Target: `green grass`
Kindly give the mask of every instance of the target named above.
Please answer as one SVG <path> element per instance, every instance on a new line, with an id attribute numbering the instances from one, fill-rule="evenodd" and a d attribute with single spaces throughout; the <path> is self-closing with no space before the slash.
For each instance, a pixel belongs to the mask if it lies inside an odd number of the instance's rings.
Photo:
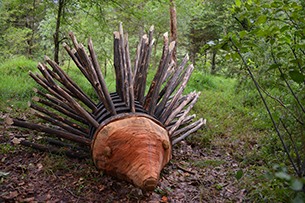
<path id="1" fill-rule="evenodd" d="M 26 101 L 30 100 L 33 95 L 34 97 L 34 93 L 32 90 L 33 87 L 35 87 L 35 82 L 28 75 L 28 71 L 36 71 L 37 62 L 27 59 L 24 57 L 19 57 L 8 61 L 0 66 L 0 110 L 4 111 L 6 107 L 25 108 L 26 106 Z"/>

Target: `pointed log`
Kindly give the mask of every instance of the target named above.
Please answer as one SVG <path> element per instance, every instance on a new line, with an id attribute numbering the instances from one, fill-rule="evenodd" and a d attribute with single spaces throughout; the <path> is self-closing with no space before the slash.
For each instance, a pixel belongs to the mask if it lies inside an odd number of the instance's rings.
<path id="1" fill-rule="evenodd" d="M 124 89 L 123 83 L 124 79 L 124 75 L 120 60 L 119 43 L 120 45 L 120 36 L 119 32 L 116 31 L 112 34 L 114 34 L 114 64 L 116 76 L 116 91 L 120 97 L 121 98 L 123 99 Z"/>
<path id="2" fill-rule="evenodd" d="M 87 72 L 80 62 L 74 54 L 67 45 L 66 43 L 63 43 L 63 46 L 76 65 L 86 78 L 89 82 L 89 79 L 90 81 L 89 76 Z"/>
<path id="3" fill-rule="evenodd" d="M 129 84 L 128 91 L 129 91 L 130 109 L 131 112 L 135 112 L 135 107 L 134 94 L 133 83 L 133 79 L 131 67 L 131 61 L 129 51 L 128 36 L 127 32 L 125 35 L 125 50 L 127 66 L 128 84 Z"/>
<path id="4" fill-rule="evenodd" d="M 192 129 L 201 123 L 203 120 L 201 117 L 199 120 L 185 127 L 175 131 L 171 136 L 173 138 L 182 133 L 191 129 Z"/>
<path id="5" fill-rule="evenodd" d="M 75 48 L 76 50 L 78 47 L 78 43 L 74 34 L 72 31 L 69 31 L 68 33 L 72 41 Z"/>
<path id="6" fill-rule="evenodd" d="M 61 82 L 69 91 L 73 93 L 74 97 L 80 100 L 93 111 L 97 110 L 96 106 L 91 99 L 88 99 L 89 97 L 81 91 L 79 89 L 81 88 L 76 88 L 70 81 L 62 71 L 56 63 L 49 58 L 50 57 L 45 56 L 45 59 L 50 65 L 53 69 L 59 76 L 61 80 Z M 72 96 L 71 93 L 70 95 Z"/>
<path id="7" fill-rule="evenodd" d="M 33 100 L 50 107 L 70 117 L 77 121 L 81 122 L 85 124 L 88 124 L 87 120 L 82 117 L 80 117 L 80 116 L 65 109 L 50 102 L 42 99 L 38 97 L 35 96 L 32 98 Z"/>
<path id="8" fill-rule="evenodd" d="M 172 60 L 171 61 L 171 62 L 167 70 L 164 75 L 164 77 L 162 81 L 162 84 L 164 84 L 173 73 L 174 71 L 174 66 L 176 66 L 175 62 Z"/>
<path id="9" fill-rule="evenodd" d="M 144 35 L 142 39 L 142 44 L 141 51 L 138 68 L 137 67 L 137 72 L 135 78 L 134 87 L 134 91 L 135 99 L 141 104 L 143 104 L 144 95 L 146 83 L 146 75 L 147 73 L 145 69 L 146 67 L 145 65 L 148 58 L 148 51 L 150 47 L 149 48 L 148 40 L 146 35 Z"/>
<path id="10" fill-rule="evenodd" d="M 41 118 L 53 124 L 58 126 L 67 131 L 76 135 L 84 137 L 88 137 L 88 134 L 87 134 L 76 129 L 62 123 L 56 120 L 44 115 L 44 114 L 38 112 L 32 109 L 30 109 L 30 113 L 39 117 L 40 118 Z"/>
<path id="11" fill-rule="evenodd" d="M 188 66 L 187 71 L 182 83 L 178 89 L 174 97 L 171 101 L 170 105 L 167 107 L 160 117 L 160 121 L 163 123 L 165 122 L 173 108 L 181 95 L 185 88 L 187 84 L 192 72 L 194 68 L 192 64 Z"/>
<path id="12" fill-rule="evenodd" d="M 165 123 L 166 126 L 169 125 L 170 122 L 174 119 L 175 119 L 178 114 L 179 113 L 180 113 L 185 106 L 194 98 L 196 94 L 195 95 L 195 91 L 188 94 L 188 95 L 186 99 L 175 109 L 174 109 L 168 117 Z M 182 115 L 185 115 L 186 111 L 184 111 Z M 179 117 L 181 117 L 180 115 Z"/>
<path id="13" fill-rule="evenodd" d="M 90 157 L 91 156 L 81 153 L 75 152 L 71 150 L 67 151 L 68 150 L 57 149 L 53 147 L 49 146 L 47 146 L 31 142 L 24 140 L 23 140 L 19 143 L 22 145 L 36 149 L 42 151 L 46 152 L 50 152 L 54 154 L 60 155 L 63 154 L 69 157 L 73 158 L 86 159 Z"/>
<path id="14" fill-rule="evenodd" d="M 96 121 L 86 110 L 82 107 L 68 94 L 64 91 L 62 89 L 50 76 L 43 66 L 42 65 L 41 69 L 44 74 L 44 75 L 48 80 L 51 84 L 52 87 L 57 90 L 58 93 L 68 101 L 72 105 L 74 110 L 78 112 L 82 117 L 86 118 L 89 122 L 91 124 L 95 127 L 97 128 L 99 124 Z"/>
<path id="15" fill-rule="evenodd" d="M 29 70 L 29 75 L 40 85 L 49 92 L 57 98 L 62 101 L 64 101 L 66 100 L 55 91 L 47 85 L 39 78 L 30 71 Z M 66 103 L 65 101 L 64 103 Z"/>
<path id="16" fill-rule="evenodd" d="M 172 141 L 172 144 L 175 145 L 179 142 L 181 141 L 191 134 L 195 132 L 204 125 L 205 125 L 206 121 L 206 118 L 205 120 L 198 124 L 197 126 L 192 129 L 188 131 L 184 134 L 178 138 Z"/>
<path id="17" fill-rule="evenodd" d="M 42 140 L 49 143 L 49 144 L 58 146 L 72 149 L 73 150 L 79 150 L 85 152 L 86 154 L 91 152 L 90 151 L 90 150 L 87 146 L 86 148 L 81 146 L 70 144 L 56 140 L 49 138 L 42 137 L 41 140 Z M 90 156 L 88 155 L 89 157 L 87 158 L 90 158 Z"/>
<path id="18" fill-rule="evenodd" d="M 146 97 L 145 103 L 143 106 L 144 109 L 147 110 L 150 115 L 154 115 L 155 110 L 156 108 L 156 104 L 158 99 L 159 91 L 160 91 L 163 80 L 163 77 L 161 76 L 165 75 L 165 70 L 167 69 L 167 65 L 169 61 L 170 60 L 175 46 L 175 42 L 172 42 L 169 47 L 169 52 L 167 55 L 165 61 L 164 59 L 164 64 L 160 67 L 158 69 L 152 82 L 148 93 Z"/>
<path id="19" fill-rule="evenodd" d="M 34 130 L 41 132 L 45 132 L 49 134 L 57 137 L 62 138 L 76 142 L 84 145 L 89 146 L 91 145 L 91 140 L 73 134 L 66 131 L 53 129 L 48 127 L 32 123 L 17 120 L 6 117 L 5 122 L 8 124 L 15 126 L 26 128 Z"/>
<path id="20" fill-rule="evenodd" d="M 124 77 L 123 84 L 124 92 L 123 96 L 126 106 L 129 106 L 130 101 L 129 94 L 129 83 L 128 74 L 126 58 L 125 50 L 125 46 L 123 33 L 123 29 L 122 22 L 120 22 L 119 25 L 120 45 L 119 43 L 120 62 L 121 61 L 120 65 L 122 66 Z"/>
<path id="21" fill-rule="evenodd" d="M 189 59 L 189 58 L 188 54 L 187 54 L 182 62 L 179 66 L 174 72 L 173 74 L 164 87 L 161 91 L 159 95 L 158 102 L 161 99 L 166 92 L 169 86 L 170 85 L 176 82 L 177 78 L 178 75 L 178 78 L 181 73 L 181 67 L 183 71 L 183 67 L 184 68 L 186 64 Z"/>
<path id="22" fill-rule="evenodd" d="M 114 107 L 114 105 L 111 99 L 110 94 L 108 90 L 107 86 L 103 77 L 100 66 L 98 62 L 96 54 L 94 50 L 92 40 L 90 36 L 88 39 L 88 47 L 92 60 L 93 65 L 95 69 L 98 79 L 98 80 L 101 85 L 102 90 L 105 96 L 105 99 L 112 115 L 116 115 L 116 111 Z"/>
<path id="23" fill-rule="evenodd" d="M 181 123 L 190 111 L 197 101 L 199 97 L 201 94 L 201 92 L 198 92 L 196 96 L 194 97 L 192 101 L 189 105 L 184 113 L 178 120 L 174 125 L 169 131 L 169 134 L 172 135 L 175 130 L 179 128 L 178 127 L 182 124 Z M 166 120 L 165 124 L 166 123 L 165 125 L 170 123 L 172 121 L 171 119 L 172 117 L 171 116 Z M 173 114 L 175 113 L 174 111 Z"/>
<path id="24" fill-rule="evenodd" d="M 44 108 L 34 104 L 30 102 L 27 102 L 27 104 L 29 107 L 34 109 L 51 117 L 68 125 L 85 133 L 89 133 L 89 130 L 86 128 L 67 119 L 63 117 L 58 115 L 55 113 Z"/>
<path id="25" fill-rule="evenodd" d="M 165 92 L 163 96 L 162 101 L 158 104 L 156 108 L 155 114 L 158 118 L 160 116 L 165 106 L 167 101 L 169 100 L 169 96 L 172 94 L 172 90 L 174 90 L 174 86 L 175 82 L 178 78 L 183 70 L 188 60 L 188 55 L 186 55 L 184 59 L 173 75 L 168 82 L 161 92 L 158 96 L 160 96 L 160 95 L 164 89 Z"/>

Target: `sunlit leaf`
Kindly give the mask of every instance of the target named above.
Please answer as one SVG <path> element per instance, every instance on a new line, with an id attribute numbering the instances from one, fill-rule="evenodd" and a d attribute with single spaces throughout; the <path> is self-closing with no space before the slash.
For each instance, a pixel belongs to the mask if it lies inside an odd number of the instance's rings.
<path id="1" fill-rule="evenodd" d="M 242 31 L 241 32 L 240 30 L 239 35 L 242 40 L 245 36 L 246 34 L 246 31 L 244 30 Z"/>
<path id="2" fill-rule="evenodd" d="M 259 24 L 264 24 L 267 20 L 267 16 L 263 15 L 259 16 L 256 22 Z"/>
<path id="3" fill-rule="evenodd" d="M 235 3 L 237 7 L 241 7 L 241 1 L 239 0 L 235 0 Z"/>
<path id="4" fill-rule="evenodd" d="M 228 53 L 225 57 L 226 60 L 230 60 L 230 58 L 231 58 L 229 54 Z"/>

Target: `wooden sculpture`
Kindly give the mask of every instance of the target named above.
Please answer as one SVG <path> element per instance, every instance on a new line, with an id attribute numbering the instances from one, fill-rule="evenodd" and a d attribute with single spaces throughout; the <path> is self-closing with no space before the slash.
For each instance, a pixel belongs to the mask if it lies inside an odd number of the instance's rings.
<path id="1" fill-rule="evenodd" d="M 33 97 L 34 102 L 44 105 L 40 106 L 28 101 L 32 113 L 48 122 L 48 125 L 36 124 L 9 118 L 5 119 L 6 123 L 12 125 L 44 132 L 48 136 L 52 138 L 43 138 L 45 144 L 23 140 L 21 144 L 45 151 L 81 158 L 87 158 L 90 152 L 96 168 L 116 178 L 128 181 L 145 190 L 151 191 L 155 189 L 162 169 L 170 161 L 172 154 L 172 146 L 200 128 L 205 122 L 202 118 L 195 122 L 179 129 L 180 126 L 191 123 L 195 115 L 187 116 L 196 102 L 201 93 L 192 92 L 187 95 L 182 95 L 193 70 L 193 65 L 186 65 L 189 58 L 187 54 L 178 68 L 173 69 L 172 53 L 176 44 L 172 41 L 168 46 L 168 37 L 166 32 L 164 36 L 164 43 L 162 56 L 156 73 L 147 94 L 145 96 L 146 79 L 154 40 L 152 36 L 153 32 L 153 25 L 150 29 L 149 35 L 142 36 L 137 48 L 135 61 L 132 69 L 129 53 L 128 35 L 123 36 L 123 28 L 120 22 L 119 32 L 114 32 L 114 65 L 116 77 L 116 92 L 110 93 L 107 88 L 94 50 L 91 38 L 88 39 L 88 45 L 89 55 L 85 50 L 84 46 L 78 43 L 73 33 L 69 32 L 75 49 L 70 49 L 64 42 L 63 46 L 82 73 L 90 83 L 100 101 L 96 104 L 56 63 L 46 56 L 45 60 L 53 70 L 43 63 L 38 64 L 39 73 L 28 72 L 30 76 L 50 94 L 45 93 L 34 88 L 34 90 L 40 97 Z"/>

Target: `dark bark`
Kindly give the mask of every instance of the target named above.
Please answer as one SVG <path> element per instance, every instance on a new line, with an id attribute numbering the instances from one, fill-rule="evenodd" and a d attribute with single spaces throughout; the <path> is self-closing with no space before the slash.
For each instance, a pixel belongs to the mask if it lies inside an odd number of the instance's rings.
<path id="1" fill-rule="evenodd" d="M 58 10 L 57 17 L 56 28 L 55 32 L 53 36 L 54 40 L 54 60 L 58 65 L 59 63 L 59 56 L 58 58 L 59 52 L 59 47 L 60 43 L 59 38 L 59 28 L 60 30 L 61 17 L 64 5 L 64 0 L 59 0 L 58 3 Z"/>
<path id="2" fill-rule="evenodd" d="M 177 65 L 177 53 L 176 49 L 177 45 L 177 20 L 176 13 L 175 2 L 174 0 L 170 0 L 170 41 L 175 41 L 176 43 L 176 47 L 175 47 L 173 52 L 172 59 L 173 59 L 175 63 L 174 67 L 178 66 Z"/>
<path id="3" fill-rule="evenodd" d="M 211 72 L 213 75 L 216 71 L 216 57 L 218 49 L 213 49 L 212 52 L 211 68 Z"/>

